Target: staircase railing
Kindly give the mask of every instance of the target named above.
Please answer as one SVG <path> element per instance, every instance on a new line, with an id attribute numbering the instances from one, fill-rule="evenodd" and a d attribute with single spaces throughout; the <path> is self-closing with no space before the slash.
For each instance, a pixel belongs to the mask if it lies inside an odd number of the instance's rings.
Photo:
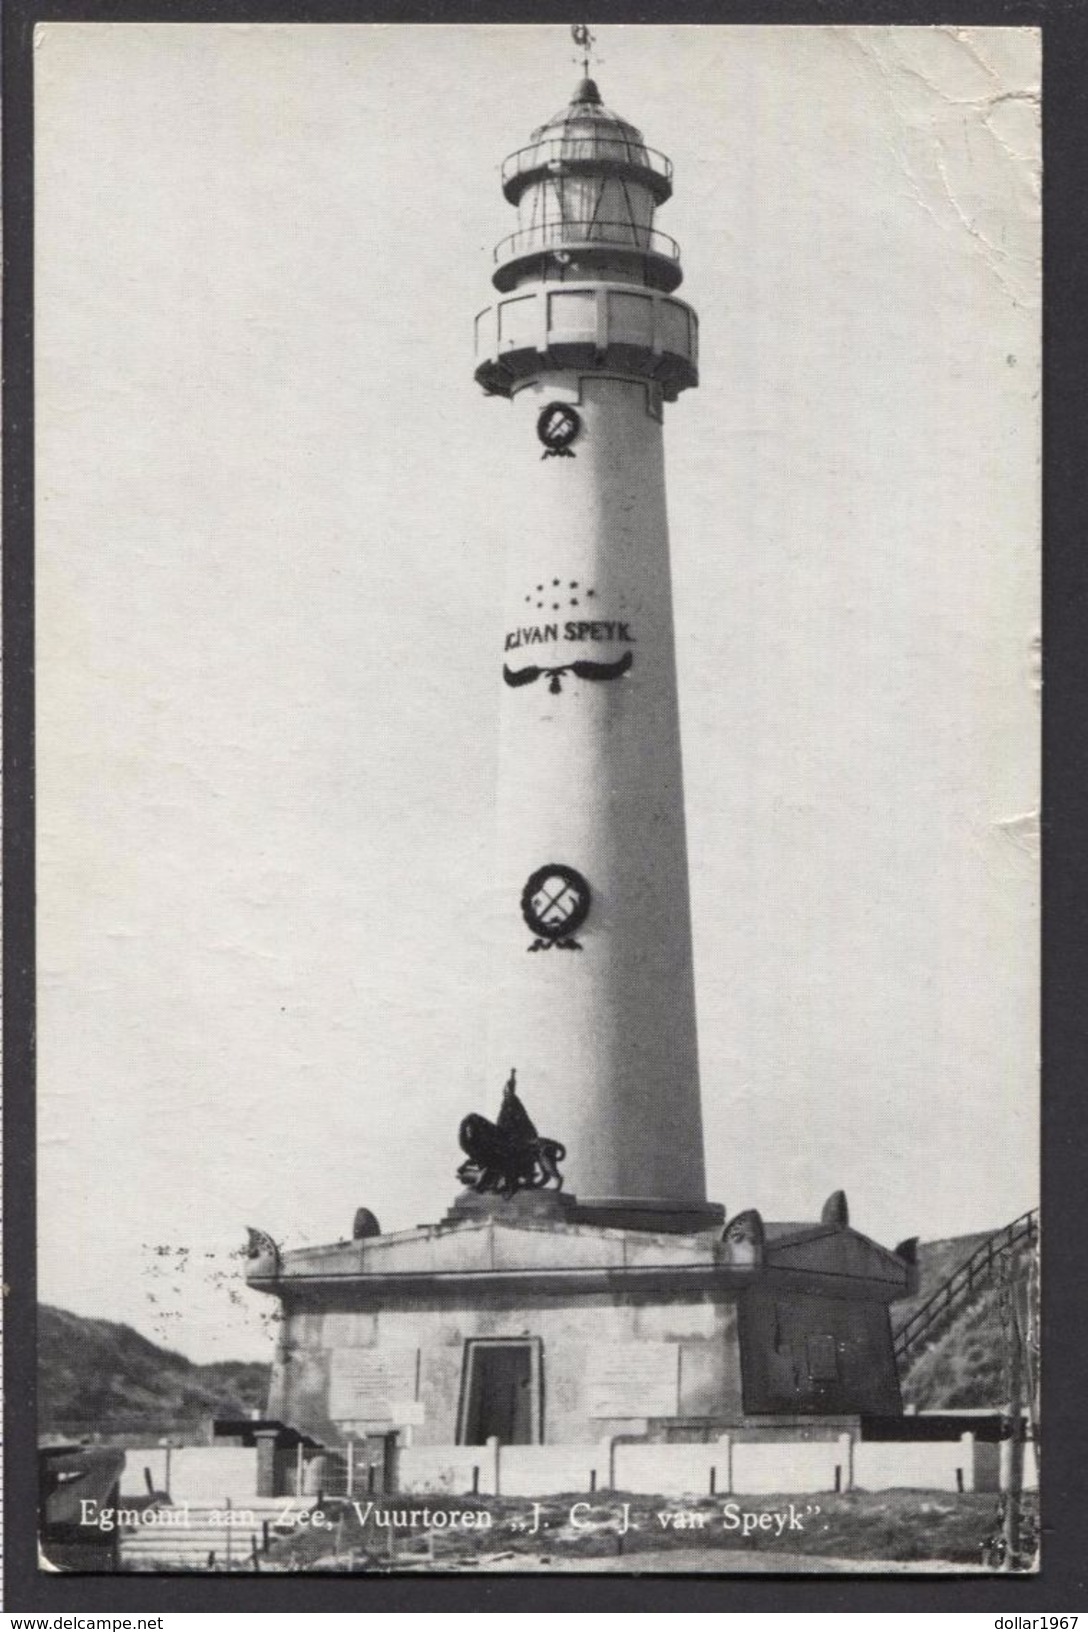
<path id="1" fill-rule="evenodd" d="M 944 1324 L 968 1298 L 976 1287 L 993 1278 L 995 1264 L 1020 1243 L 1034 1244 L 1038 1236 L 1038 1209 L 1031 1209 L 989 1237 L 942 1283 L 925 1303 L 911 1315 L 893 1335 L 894 1350 L 897 1361 L 904 1362 L 925 1338 L 935 1335 L 935 1328 Z"/>

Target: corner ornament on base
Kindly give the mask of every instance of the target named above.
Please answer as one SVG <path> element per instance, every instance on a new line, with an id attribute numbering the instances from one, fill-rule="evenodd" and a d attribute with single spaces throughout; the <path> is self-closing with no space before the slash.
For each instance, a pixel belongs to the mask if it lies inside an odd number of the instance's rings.
<path id="1" fill-rule="evenodd" d="M 821 1212 L 821 1223 L 839 1229 L 846 1229 L 849 1224 L 849 1212 L 846 1194 L 843 1190 L 837 1190 L 830 1195 L 824 1205 Z"/>
<path id="2" fill-rule="evenodd" d="M 459 1141 L 468 1158 L 456 1171 L 461 1184 L 480 1193 L 494 1192 L 508 1198 L 518 1191 L 547 1188 L 562 1189 L 563 1179 L 557 1166 L 566 1156 L 565 1147 L 557 1141 L 539 1135 L 517 1094 L 516 1072 L 513 1068 L 504 1087 L 502 1104 L 496 1123 L 477 1113 L 467 1115 L 460 1124 Z"/>
<path id="3" fill-rule="evenodd" d="M 759 1265 L 764 1261 L 765 1233 L 761 1214 L 755 1209 L 749 1209 L 738 1214 L 729 1222 L 722 1235 L 726 1261 L 738 1265 Z"/>
<path id="4" fill-rule="evenodd" d="M 247 1242 L 245 1250 L 245 1258 L 251 1272 L 278 1276 L 280 1268 L 280 1248 L 274 1239 L 266 1232 L 247 1226 Z"/>

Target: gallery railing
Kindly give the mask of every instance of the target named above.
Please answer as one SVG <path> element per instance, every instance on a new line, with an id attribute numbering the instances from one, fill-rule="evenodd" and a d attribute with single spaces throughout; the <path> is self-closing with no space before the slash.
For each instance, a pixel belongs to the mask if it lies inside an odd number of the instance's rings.
<path id="1" fill-rule="evenodd" d="M 547 168 L 560 169 L 566 162 L 576 166 L 596 164 L 649 171 L 666 182 L 672 182 L 673 165 L 665 155 L 640 143 L 591 135 L 581 136 L 566 134 L 530 144 L 509 156 L 502 165 L 502 183 L 504 187 L 523 175 Z"/>
<path id="2" fill-rule="evenodd" d="M 680 260 L 680 248 L 674 239 L 655 229 L 630 222 L 567 219 L 548 222 L 521 229 L 502 240 L 495 248 L 494 260 L 501 263 L 540 251 L 577 248 L 587 246 L 652 253 L 676 262 Z"/>

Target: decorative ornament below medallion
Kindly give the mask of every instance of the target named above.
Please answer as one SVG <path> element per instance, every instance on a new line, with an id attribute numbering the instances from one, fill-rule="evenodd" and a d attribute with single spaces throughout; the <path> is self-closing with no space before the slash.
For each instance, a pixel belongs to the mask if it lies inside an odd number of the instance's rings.
<path id="1" fill-rule="evenodd" d="M 516 670 L 503 663 L 503 679 L 508 686 L 519 687 L 533 683 L 543 675 L 549 677 L 549 690 L 552 694 L 561 692 L 561 677 L 569 673 L 581 679 L 593 681 L 606 681 L 620 678 L 630 670 L 633 662 L 633 652 L 627 651 L 618 660 L 608 663 L 600 663 L 590 660 L 577 660 L 565 665 L 548 667 L 529 665 Z"/>

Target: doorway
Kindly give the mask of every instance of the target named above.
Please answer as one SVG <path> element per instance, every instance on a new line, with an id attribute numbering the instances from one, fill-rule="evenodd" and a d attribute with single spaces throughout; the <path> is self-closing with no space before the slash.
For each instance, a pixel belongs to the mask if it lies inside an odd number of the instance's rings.
<path id="1" fill-rule="evenodd" d="M 479 1339 L 466 1341 L 458 1443 L 483 1446 L 492 1436 L 507 1445 L 540 1443 L 541 1431 L 541 1375 L 539 1339 Z"/>

